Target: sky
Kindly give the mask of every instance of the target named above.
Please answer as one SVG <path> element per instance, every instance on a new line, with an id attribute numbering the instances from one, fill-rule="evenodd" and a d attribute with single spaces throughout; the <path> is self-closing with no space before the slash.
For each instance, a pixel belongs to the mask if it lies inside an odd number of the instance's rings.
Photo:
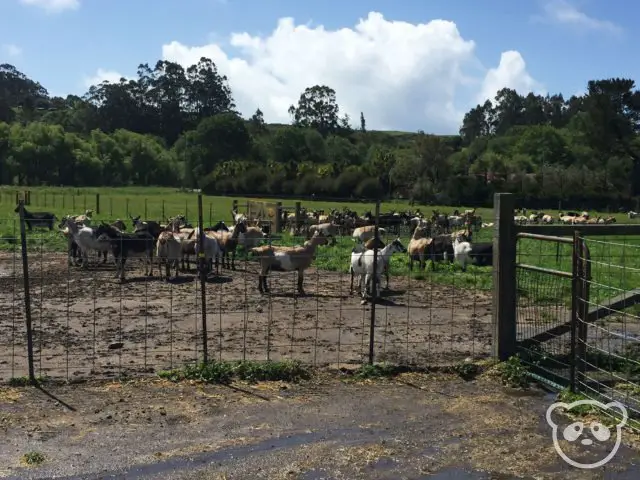
<path id="1" fill-rule="evenodd" d="M 563 93 L 567 97 L 585 92 L 588 80 L 614 77 L 639 78 L 640 63 L 632 61 L 640 33 L 631 23 L 640 15 L 640 4 L 619 0 L 529 0 L 517 2 L 505 0 L 404 0 L 400 2 L 369 0 L 296 2 L 287 0 L 0 0 L 0 63 L 9 63 L 46 87 L 51 95 L 84 94 L 91 84 L 135 76 L 138 64 L 167 59 L 187 67 L 203 56 L 213 59 L 221 73 L 227 75 L 238 110 L 247 118 L 260 108 L 267 122 L 289 123 L 288 108 L 308 86 L 327 85 L 336 91 L 339 108 L 357 123 L 363 111 L 369 129 L 417 131 L 439 134 L 456 134 L 468 109 L 491 98 L 504 86 L 525 94 Z"/>

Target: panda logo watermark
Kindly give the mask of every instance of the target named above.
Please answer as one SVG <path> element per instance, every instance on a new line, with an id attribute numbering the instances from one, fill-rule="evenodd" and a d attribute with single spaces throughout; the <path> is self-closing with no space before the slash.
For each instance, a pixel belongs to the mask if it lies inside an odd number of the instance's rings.
<path id="1" fill-rule="evenodd" d="M 559 456 L 570 465 L 582 469 L 592 469 L 600 467 L 608 463 L 616 454 L 621 444 L 622 436 L 622 429 L 628 421 L 628 413 L 624 405 L 616 401 L 605 404 L 595 400 L 581 400 L 570 403 L 558 402 L 549 406 L 546 413 L 546 421 L 552 428 L 552 435 L 554 447 Z M 587 464 L 578 462 L 570 458 L 563 450 L 559 440 L 559 427 L 550 416 L 557 409 L 561 408 L 567 411 L 582 405 L 588 405 L 605 410 L 612 410 L 620 420 L 615 427 L 615 441 L 612 449 L 607 456 L 596 462 Z M 596 442 L 586 436 L 590 433 L 594 440 L 602 443 L 609 441 L 614 433 L 606 426 L 596 421 L 586 424 L 581 421 L 576 421 L 564 428 L 561 433 L 563 439 L 572 444 L 577 442 L 586 447 L 592 446 Z"/>

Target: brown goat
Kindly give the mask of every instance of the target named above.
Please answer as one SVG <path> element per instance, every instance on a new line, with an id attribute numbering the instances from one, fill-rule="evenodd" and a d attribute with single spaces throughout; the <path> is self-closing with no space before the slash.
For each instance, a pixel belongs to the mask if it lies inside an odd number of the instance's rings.
<path id="1" fill-rule="evenodd" d="M 221 262 L 223 268 L 229 268 L 235 270 L 235 262 L 236 250 L 238 243 L 238 238 L 241 233 L 246 233 L 247 227 L 245 222 L 242 221 L 236 224 L 232 232 L 223 231 L 215 232 L 207 232 L 208 235 L 217 240 L 221 250 L 222 261 Z M 231 262 L 229 262 L 229 254 L 231 254 Z M 225 267 L 225 258 L 227 263 Z"/>
<path id="2" fill-rule="evenodd" d="M 270 271 L 291 271 L 295 270 L 298 272 L 297 285 L 299 295 L 306 295 L 303 288 L 304 272 L 311 264 L 315 256 L 316 249 L 318 245 L 328 245 L 328 239 L 316 232 L 311 238 L 305 242 L 303 246 L 272 246 L 266 245 L 253 248 L 251 252 L 255 254 L 259 257 L 261 268 L 258 286 L 260 293 L 268 293 L 267 277 Z"/>
<path id="3" fill-rule="evenodd" d="M 420 269 L 425 269 L 426 265 L 426 251 L 429 244 L 431 243 L 432 239 L 426 237 L 426 228 L 417 226 L 407 247 L 409 258 L 409 266 L 410 270 L 413 270 L 413 262 L 418 260 Z"/>

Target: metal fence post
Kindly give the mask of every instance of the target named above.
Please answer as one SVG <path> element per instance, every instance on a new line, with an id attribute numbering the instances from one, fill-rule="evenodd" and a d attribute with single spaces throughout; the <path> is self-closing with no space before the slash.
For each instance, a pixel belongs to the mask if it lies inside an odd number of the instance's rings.
<path id="1" fill-rule="evenodd" d="M 199 236 L 198 241 L 199 243 L 198 262 L 200 273 L 201 299 L 202 330 L 203 352 L 203 362 L 208 363 L 208 346 L 206 302 L 206 294 L 207 264 L 204 249 L 204 231 L 203 218 L 202 195 L 198 193 L 198 218 Z"/>
<path id="2" fill-rule="evenodd" d="M 24 200 L 20 200 L 19 204 L 20 226 L 21 245 L 23 269 L 24 295 L 24 302 L 27 336 L 28 371 L 29 380 L 32 384 L 36 383 L 34 367 L 33 340 L 32 321 L 31 314 L 30 287 L 28 267 L 27 241 L 26 234 L 24 212 Z"/>
<path id="3" fill-rule="evenodd" d="M 96 210 L 95 214 L 100 214 L 100 194 L 98 193 L 96 193 L 95 198 Z"/>
<path id="4" fill-rule="evenodd" d="M 516 316 L 517 275 L 516 270 L 516 228 L 514 222 L 515 196 L 510 193 L 496 193 L 494 197 L 494 207 L 495 223 L 493 243 L 493 301 L 492 316 L 493 328 L 492 351 L 493 357 L 502 361 L 506 360 L 516 352 L 516 341 L 517 337 Z"/>
<path id="5" fill-rule="evenodd" d="M 578 282 L 580 255 L 580 233 L 575 229 L 573 237 L 572 266 L 572 290 L 570 336 L 570 391 L 576 393 L 576 372 L 577 356 L 576 344 L 577 336 L 578 314 L 578 306 L 579 286 Z"/>
<path id="6" fill-rule="evenodd" d="M 372 294 L 371 299 L 371 313 L 369 339 L 369 364 L 373 364 L 375 355 L 374 351 L 375 333 L 376 307 L 376 303 L 378 299 L 377 291 L 378 250 L 379 223 L 380 209 L 380 203 L 379 199 L 376 203 L 375 212 L 374 237 L 373 262 L 373 275 L 371 281 Z M 366 289 L 366 282 L 365 284 L 365 291 Z"/>

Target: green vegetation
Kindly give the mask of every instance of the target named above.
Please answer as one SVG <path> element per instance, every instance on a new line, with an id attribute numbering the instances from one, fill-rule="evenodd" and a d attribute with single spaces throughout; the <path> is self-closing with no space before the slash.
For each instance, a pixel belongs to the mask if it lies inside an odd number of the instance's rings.
<path id="1" fill-rule="evenodd" d="M 175 382 L 186 380 L 193 380 L 210 383 L 230 384 L 234 379 L 253 383 L 260 381 L 279 381 L 296 382 L 310 378 L 311 374 L 309 368 L 296 361 L 268 361 L 264 362 L 252 361 L 238 361 L 228 362 L 219 362 L 200 363 L 195 365 L 189 365 L 179 369 L 159 372 L 157 376 Z"/>
<path id="2" fill-rule="evenodd" d="M 500 363 L 495 366 L 495 370 L 501 378 L 504 385 L 514 388 L 523 388 L 525 389 L 529 387 L 530 380 L 528 376 L 529 372 L 528 368 L 523 363 L 519 356 L 516 355 L 511 357 L 506 361 Z"/>
<path id="3" fill-rule="evenodd" d="M 36 466 L 42 464 L 45 460 L 45 456 L 41 453 L 36 451 L 32 451 L 26 453 L 22 456 L 21 461 L 24 465 L 31 466 Z"/>
<path id="4" fill-rule="evenodd" d="M 575 407 L 565 413 L 573 419 L 578 419 L 591 416 L 595 417 L 603 424 L 611 428 L 620 422 L 622 418 L 615 409 L 603 410 L 594 405 L 584 404 Z M 593 399 L 585 395 L 577 393 L 572 393 L 570 390 L 566 389 L 559 393 L 559 401 L 569 404 L 577 401 Z M 628 418 L 626 427 L 636 431 L 640 431 L 640 421 L 636 418 Z M 608 403 L 608 399 L 597 399 L 604 403 Z M 629 414 L 634 415 L 633 410 Z"/>
<path id="5" fill-rule="evenodd" d="M 290 107 L 291 125 L 267 125 L 259 108 L 248 120 L 237 115 L 231 86 L 210 59 L 203 58 L 188 70 L 173 62 L 159 61 L 155 66 L 139 65 L 137 79 L 95 85 L 83 96 L 51 97 L 44 87 L 9 65 L 0 65 L 0 183 L 13 185 L 146 186 L 198 187 L 211 194 L 325 196 L 344 198 L 405 198 L 424 203 L 489 205 L 495 191 L 514 191 L 524 207 L 547 209 L 559 205 L 596 210 L 636 207 L 640 192 L 640 138 L 637 133 L 640 115 L 640 95 L 632 79 L 609 79 L 588 81 L 585 95 L 565 99 L 561 94 L 548 96 L 522 95 L 508 88 L 499 91 L 493 100 L 476 106 L 465 115 L 458 135 L 438 136 L 423 133 L 368 131 L 364 111 L 355 123 L 337 107 L 339 93 L 325 85 L 312 85 L 302 92 L 297 103 Z"/>

